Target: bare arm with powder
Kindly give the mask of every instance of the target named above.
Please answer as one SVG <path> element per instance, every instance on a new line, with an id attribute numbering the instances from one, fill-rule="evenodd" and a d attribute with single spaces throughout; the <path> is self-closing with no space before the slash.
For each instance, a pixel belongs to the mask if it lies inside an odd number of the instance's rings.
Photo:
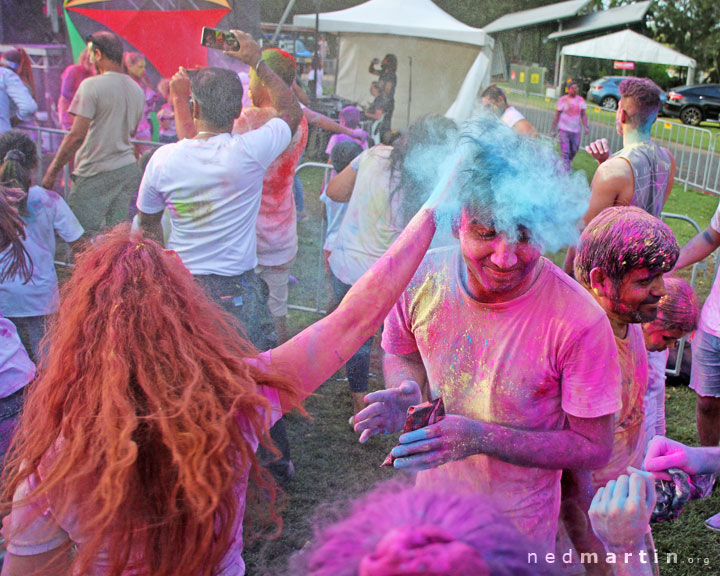
<path id="1" fill-rule="evenodd" d="M 366 340 L 375 333 L 411 278 L 429 246 L 435 230 L 434 211 L 426 207 L 419 211 L 389 249 L 352 287 L 335 311 L 271 352 L 273 364 L 299 383 L 301 398 L 309 395 L 343 365 Z M 281 393 L 281 405 L 288 406 Z"/>
<path id="2" fill-rule="evenodd" d="M 399 446 L 393 449 L 393 455 L 397 458 L 393 466 L 415 471 L 437 467 L 454 460 L 460 460 L 472 455 L 483 454 L 519 466 L 548 469 L 597 469 L 608 463 L 611 454 L 614 423 L 614 414 L 594 418 L 579 418 L 567 414 L 568 427 L 564 430 L 550 431 L 535 431 L 475 420 L 462 416 L 448 415 L 438 423 L 399 436 Z"/>
<path id="3" fill-rule="evenodd" d="M 337 202 L 346 203 L 350 201 L 355 184 L 357 173 L 350 163 L 341 172 L 331 179 L 325 192 L 329 198 Z"/>
<path id="4" fill-rule="evenodd" d="M 682 248 L 674 269 L 678 270 L 702 260 L 707 257 L 720 246 L 720 234 L 709 225 L 705 230 L 694 237 Z"/>
<path id="5" fill-rule="evenodd" d="M 338 123 L 326 116 L 309 108 L 304 108 L 303 113 L 308 123 L 316 127 L 329 132 L 343 134 L 355 138 L 363 140 L 367 140 L 367 132 L 360 128 L 354 129 L 349 128 Z"/>

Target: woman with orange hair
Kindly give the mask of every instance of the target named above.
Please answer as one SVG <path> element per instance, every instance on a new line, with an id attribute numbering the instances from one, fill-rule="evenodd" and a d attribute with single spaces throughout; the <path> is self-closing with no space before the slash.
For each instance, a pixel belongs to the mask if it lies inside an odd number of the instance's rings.
<path id="1" fill-rule="evenodd" d="M 331 376 L 375 332 L 413 274 L 428 247 L 435 230 L 433 209 L 425 206 L 388 251 L 353 287 L 335 311 L 279 347 L 259 355 L 246 338 L 239 336 L 231 318 L 209 301 L 175 254 L 120 226 L 78 256 L 74 274 L 63 288 L 59 313 L 48 334 L 49 354 L 28 396 L 6 471 L 4 501 L 12 509 L 3 526 L 8 551 L 2 575 L 50 574 L 187 576 L 243 575 L 242 539 L 256 517 L 257 502 L 249 497 L 247 513 L 245 503 L 249 477 L 260 490 L 258 495 L 275 522 L 273 483 L 258 465 L 255 452 L 271 425 Z"/>

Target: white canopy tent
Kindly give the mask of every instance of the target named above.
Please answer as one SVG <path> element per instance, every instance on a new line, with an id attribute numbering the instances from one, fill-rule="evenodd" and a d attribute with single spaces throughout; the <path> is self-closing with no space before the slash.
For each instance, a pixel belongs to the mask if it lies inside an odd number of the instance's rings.
<path id="1" fill-rule="evenodd" d="M 565 60 L 566 56 L 572 56 L 649 63 L 655 63 L 688 68 L 687 83 L 692 84 L 696 64 L 695 60 L 638 33 L 628 29 L 564 46 L 561 51 L 560 78 L 564 77 Z"/>
<path id="2" fill-rule="evenodd" d="M 473 81 L 478 87 L 489 84 L 491 70 L 493 39 L 482 30 L 465 25 L 443 11 L 430 0 L 370 0 L 362 4 L 343 10 L 319 14 L 319 31 L 339 34 L 339 61 L 336 92 L 341 97 L 360 102 L 369 102 L 371 98 L 369 91 L 370 83 L 378 78 L 367 71 L 372 58 L 382 59 L 388 52 L 397 55 L 398 65 L 393 128 L 404 128 L 415 119 L 427 113 L 443 113 L 454 101 L 471 68 L 473 72 Z M 315 28 L 315 14 L 295 15 L 293 25 Z"/>

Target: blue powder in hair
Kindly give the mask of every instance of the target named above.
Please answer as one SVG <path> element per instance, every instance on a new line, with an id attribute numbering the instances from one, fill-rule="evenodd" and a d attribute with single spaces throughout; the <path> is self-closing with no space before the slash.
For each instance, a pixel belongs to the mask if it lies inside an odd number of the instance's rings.
<path id="1" fill-rule="evenodd" d="M 435 167 L 432 197 L 437 197 L 451 178 L 452 191 L 437 209 L 438 228 L 448 227 L 448 221 L 457 221 L 462 209 L 494 226 L 496 230 L 505 234 L 512 240 L 517 240 L 519 228 L 527 229 L 532 240 L 545 250 L 555 252 L 568 245 L 576 244 L 580 231 L 578 225 L 589 204 L 590 191 L 585 174 L 581 172 L 567 174 L 558 156 L 549 144 L 522 135 L 508 127 L 489 114 L 483 114 L 461 126 L 459 137 L 440 150 L 436 147 L 413 153 L 406 166 L 417 166 L 418 173 L 428 179 L 428 164 Z"/>

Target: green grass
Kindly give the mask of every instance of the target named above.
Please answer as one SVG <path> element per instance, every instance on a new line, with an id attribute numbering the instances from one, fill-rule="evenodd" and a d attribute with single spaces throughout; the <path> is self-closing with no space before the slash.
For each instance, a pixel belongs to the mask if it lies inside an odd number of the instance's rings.
<path id="1" fill-rule="evenodd" d="M 377 482 L 393 477 L 397 472 L 379 466 L 396 437 L 375 437 L 362 447 L 346 422 L 352 411 L 347 382 L 332 379 L 324 384 L 306 403 L 311 420 L 292 413 L 288 418 L 288 428 L 297 475 L 287 488 L 288 505 L 284 514 L 284 528 L 280 538 L 253 546 L 246 551 L 245 557 L 250 575 L 287 574 L 287 558 L 311 539 L 314 514 L 330 505 L 355 496 Z M 703 527 L 703 519 L 720 510 L 720 497 L 717 493 L 703 501 L 690 503 L 678 521 L 654 527 L 654 537 L 661 561 L 661 574 L 671 576 L 693 576 L 720 573 L 720 554 L 717 537 Z M 310 169 L 301 175 L 305 188 L 307 220 L 299 224 L 300 249 L 293 273 L 301 282 L 291 288 L 290 302 L 314 308 L 323 206 L 318 200 L 321 176 L 318 170 Z M 667 388 L 667 423 L 669 436 L 690 444 L 697 444 L 694 413 L 695 393 L 685 388 Z M 704 229 L 717 205 L 716 197 L 681 189 L 676 185 L 666 207 L 667 211 L 689 215 Z M 291 310 L 288 323 L 292 332 L 297 332 L 318 319 L 319 315 Z M 378 348 L 373 351 L 371 371 L 378 376 L 370 380 L 371 390 L 384 387 Z M 596 163 L 582 151 L 575 160 L 574 168 L 584 170 L 591 179 Z M 683 223 L 668 221 L 683 245 L 694 233 L 694 229 Z M 704 301 L 712 281 L 712 270 L 698 284 L 699 298 Z M 665 553 L 677 553 L 678 564 L 664 564 Z M 553 256 L 562 263 L 563 252 Z M 325 290 L 320 302 L 324 306 Z M 335 378 L 344 376 L 341 370 Z M 701 560 L 690 563 L 689 558 Z"/>

